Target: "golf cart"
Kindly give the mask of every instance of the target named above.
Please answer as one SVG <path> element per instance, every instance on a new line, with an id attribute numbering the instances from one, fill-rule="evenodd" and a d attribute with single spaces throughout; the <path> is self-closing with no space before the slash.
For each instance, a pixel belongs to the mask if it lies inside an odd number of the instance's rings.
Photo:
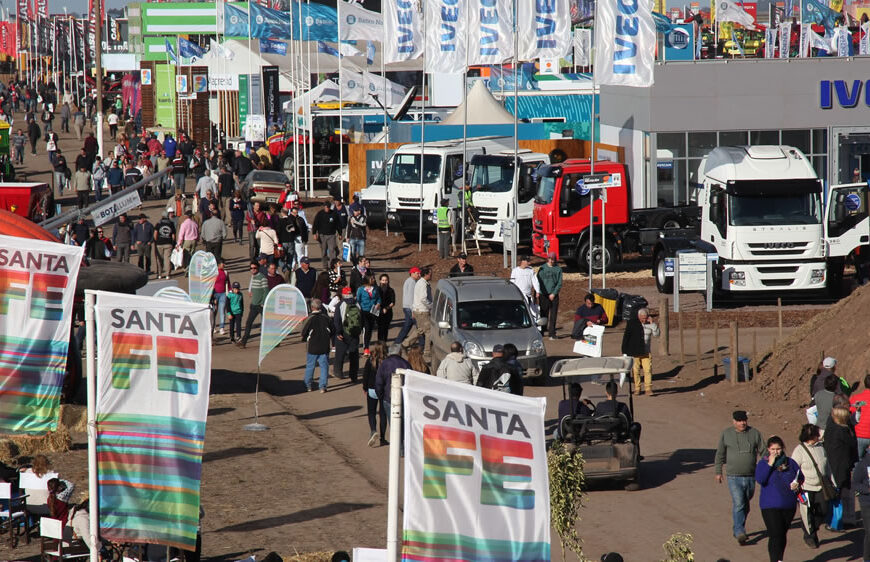
<path id="1" fill-rule="evenodd" d="M 558 423 L 558 438 L 580 450 L 585 463 L 584 473 L 587 481 L 620 480 L 626 482 L 626 490 L 638 490 L 640 426 L 614 407 L 612 415 L 588 415 L 575 411 L 576 400 L 571 405 L 571 413 L 562 417 Z M 583 389 L 582 397 L 596 404 L 606 401 L 605 385 L 613 380 L 621 389 L 616 400 L 627 398 L 629 411 L 634 412 L 632 396 L 632 357 L 620 356 L 616 357 L 586 357 L 558 360 L 552 367 L 549 377 L 562 382 L 563 399 L 569 399 L 569 383 L 580 383 Z"/>

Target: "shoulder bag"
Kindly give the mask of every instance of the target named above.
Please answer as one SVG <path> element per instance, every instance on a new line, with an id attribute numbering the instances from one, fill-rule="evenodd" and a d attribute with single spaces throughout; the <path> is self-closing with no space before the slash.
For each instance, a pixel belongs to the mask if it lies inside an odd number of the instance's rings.
<path id="1" fill-rule="evenodd" d="M 822 496 L 825 501 L 830 501 L 840 497 L 837 491 L 829 480 L 824 478 L 819 469 L 814 457 L 805 444 L 801 443 L 801 445 L 805 451 L 809 456 L 822 487 L 821 492 Z"/>

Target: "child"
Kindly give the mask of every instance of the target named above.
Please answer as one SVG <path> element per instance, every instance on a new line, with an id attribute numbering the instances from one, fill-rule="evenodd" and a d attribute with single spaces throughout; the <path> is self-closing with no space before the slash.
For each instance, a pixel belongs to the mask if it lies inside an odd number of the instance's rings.
<path id="1" fill-rule="evenodd" d="M 47 483 L 49 494 L 47 503 L 49 508 L 50 517 L 61 520 L 64 527 L 67 523 L 70 505 L 70 501 L 74 488 L 73 484 L 69 481 L 56 478 L 52 478 Z"/>
<path id="2" fill-rule="evenodd" d="M 244 304 L 243 295 L 240 290 L 240 284 L 237 282 L 233 282 L 231 292 L 227 294 L 229 309 L 228 315 L 230 335 L 231 342 L 235 342 L 240 340 L 242 335 L 242 316 Z"/>

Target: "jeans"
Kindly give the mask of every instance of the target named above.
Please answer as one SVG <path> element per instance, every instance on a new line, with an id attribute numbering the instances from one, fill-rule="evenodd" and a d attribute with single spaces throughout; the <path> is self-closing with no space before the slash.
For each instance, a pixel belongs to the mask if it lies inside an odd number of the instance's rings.
<path id="1" fill-rule="evenodd" d="M 284 251 L 284 255 L 278 259 L 279 267 L 282 271 L 292 271 L 296 260 L 294 244 L 292 243 L 282 243 L 281 245 Z"/>
<path id="2" fill-rule="evenodd" d="M 238 314 L 234 314 L 229 320 L 229 334 L 232 341 L 236 341 L 241 338 L 242 334 L 242 313 Z"/>
<path id="3" fill-rule="evenodd" d="M 304 376 L 304 383 L 307 388 L 311 388 L 315 365 L 319 365 L 320 369 L 319 388 L 324 391 L 327 387 L 328 369 L 328 354 L 314 354 L 306 353 L 306 368 Z"/>
<path id="4" fill-rule="evenodd" d="M 556 337 L 556 326 L 559 307 L 559 296 L 557 293 L 551 302 L 547 295 L 542 295 L 540 301 L 540 315 L 547 318 L 547 328 L 549 333 L 549 337 L 554 338 Z"/>
<path id="5" fill-rule="evenodd" d="M 761 509 L 762 515 L 768 534 L 768 547 L 769 561 L 776 562 L 782 561 L 787 541 L 787 532 L 794 517 L 795 511 L 795 506 L 787 509 Z"/>
<path id="6" fill-rule="evenodd" d="M 152 253 L 152 243 L 150 242 L 145 243 L 141 242 L 135 242 L 138 257 L 137 262 L 138 267 L 149 273 L 151 269 Z"/>
<path id="7" fill-rule="evenodd" d="M 857 440 L 858 450 L 858 454 L 859 462 L 864 455 L 868 446 L 870 446 L 870 438 L 864 438 L 858 437 Z"/>
<path id="8" fill-rule="evenodd" d="M 173 174 L 173 178 L 175 190 L 183 193 L 185 188 L 185 174 L 181 173 L 182 174 Z"/>
<path id="9" fill-rule="evenodd" d="M 245 345 L 250 336 L 251 329 L 256 318 L 261 315 L 263 311 L 263 307 L 260 305 L 250 304 L 249 312 L 245 327 L 245 332 L 240 344 Z"/>
<path id="10" fill-rule="evenodd" d="M 232 228 L 234 240 L 240 244 L 243 239 L 243 220 L 238 220 L 232 219 Z"/>
<path id="11" fill-rule="evenodd" d="M 338 242 L 338 236 L 335 234 L 325 235 L 320 233 L 319 240 L 322 252 L 322 263 L 324 271 L 328 268 L 330 259 L 333 258 L 341 258 Z"/>
<path id="12" fill-rule="evenodd" d="M 386 440 L 387 418 L 387 411 L 385 407 L 385 403 L 376 398 L 372 398 L 366 394 L 367 409 L 370 432 L 374 434 L 377 428 L 377 419 L 380 418 L 380 438 L 383 442 Z"/>
<path id="13" fill-rule="evenodd" d="M 405 338 L 414 324 L 414 318 L 413 320 L 412 310 L 409 308 L 403 308 L 404 318 L 403 324 L 401 329 L 394 343 L 401 343 Z"/>
<path id="14" fill-rule="evenodd" d="M 351 261 L 355 261 L 359 256 L 365 256 L 365 239 L 351 238 L 349 240 Z"/>
<path id="15" fill-rule="evenodd" d="M 219 323 L 218 324 L 221 330 L 223 330 L 225 326 L 226 313 L 227 297 L 225 291 L 220 293 L 214 293 L 214 297 L 216 301 L 217 307 L 217 315 L 219 319 Z"/>
<path id="16" fill-rule="evenodd" d="M 98 203 L 102 198 L 102 191 L 104 180 L 102 179 L 93 179 L 94 186 L 95 198 Z"/>
<path id="17" fill-rule="evenodd" d="M 352 382 L 356 382 L 358 377 L 359 363 L 359 340 L 356 338 L 345 341 L 341 340 L 336 337 L 334 342 L 335 346 L 335 353 L 333 363 L 333 373 L 336 378 L 341 379 L 345 378 L 343 370 L 345 357 L 348 357 L 348 376 Z"/>
<path id="18" fill-rule="evenodd" d="M 376 329 L 378 317 L 371 313 L 363 310 L 364 337 L 363 345 L 364 349 L 368 349 L 373 336 Z"/>
<path id="19" fill-rule="evenodd" d="M 750 504 L 754 494 L 755 486 L 755 480 L 753 476 L 734 476 L 728 475 L 727 478 L 728 485 L 732 498 L 733 535 L 736 537 L 746 532 L 745 525 L 750 509 Z"/>

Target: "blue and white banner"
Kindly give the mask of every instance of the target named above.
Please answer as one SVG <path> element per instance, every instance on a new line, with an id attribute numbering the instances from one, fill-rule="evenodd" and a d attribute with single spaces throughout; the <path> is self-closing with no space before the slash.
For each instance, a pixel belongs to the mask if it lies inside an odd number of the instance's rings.
<path id="1" fill-rule="evenodd" d="M 188 65 L 193 65 L 198 63 L 205 55 L 205 50 L 200 46 L 182 37 L 178 37 L 178 53 L 182 59 L 182 63 Z"/>
<path id="2" fill-rule="evenodd" d="M 859 32 L 859 55 L 865 55 L 870 54 L 870 22 L 866 22 L 861 24 Z"/>
<path id="3" fill-rule="evenodd" d="M 694 60 L 694 24 L 672 24 L 671 28 L 668 33 L 664 35 L 665 53 L 665 61 L 689 61 Z"/>
<path id="4" fill-rule="evenodd" d="M 266 38 L 291 39 L 291 33 L 290 24 L 291 20 L 290 13 L 272 9 L 261 5 L 255 2 L 250 2 L 251 24 L 251 36 L 258 38 Z"/>
<path id="5" fill-rule="evenodd" d="M 384 20 L 381 14 L 365 9 L 357 3 L 339 0 L 337 3 L 339 16 L 341 20 L 341 40 L 369 40 L 382 41 L 384 37 Z"/>
<path id="6" fill-rule="evenodd" d="M 321 40 L 334 42 L 338 42 L 338 19 L 336 10 L 332 7 L 314 2 L 293 2 L 291 6 L 292 12 L 293 30 L 300 30 L 300 16 L 301 18 L 302 40 L 309 41 Z"/>
<path id="7" fill-rule="evenodd" d="M 518 24 L 519 60 L 529 61 L 538 58 L 559 58 L 567 56 L 572 46 L 571 23 L 569 0 L 530 1 L 520 1 L 517 6 L 518 14 Z"/>
<path id="8" fill-rule="evenodd" d="M 513 24 L 513 0 L 470 0 L 470 6 L 468 58 L 469 65 L 479 65 L 500 64 L 514 55 L 512 30 Z"/>
<path id="9" fill-rule="evenodd" d="M 165 38 L 165 51 L 168 57 L 173 64 L 178 64 L 178 60 L 175 48 L 172 44 L 168 38 Z"/>
<path id="10" fill-rule="evenodd" d="M 317 41 L 317 52 L 330 55 L 336 57 L 340 57 L 339 51 L 333 47 L 322 41 Z"/>
<path id="11" fill-rule="evenodd" d="M 765 43 L 764 58 L 769 59 L 774 58 L 777 36 L 777 29 L 769 27 L 765 29 Z"/>
<path id="12" fill-rule="evenodd" d="M 365 77 L 361 74 L 345 69 L 341 72 L 341 97 L 344 102 L 371 102 L 372 100 L 369 96 L 365 81 Z"/>
<path id="13" fill-rule="evenodd" d="M 468 20 L 468 13 L 467 0 L 428 0 L 425 4 L 426 38 L 426 60 L 425 71 L 431 73 L 458 74 L 464 73 L 466 66 L 466 31 Z"/>
<path id="14" fill-rule="evenodd" d="M 597 7 L 597 19 L 595 29 L 595 61 L 596 79 L 599 84 L 639 87 L 649 87 L 654 83 L 653 69 L 655 57 L 656 35 L 650 3 L 645 1 L 631 0 L 627 3 L 615 0 L 602 0 Z"/>
<path id="15" fill-rule="evenodd" d="M 366 59 L 367 65 L 373 65 L 375 60 L 376 46 L 374 41 L 366 41 Z"/>
<path id="16" fill-rule="evenodd" d="M 424 44 L 421 9 L 417 0 L 384 0 L 383 7 L 385 30 L 385 36 L 391 40 L 384 41 L 383 48 L 384 61 L 386 64 L 411 60 L 418 58 L 423 54 Z"/>
<path id="17" fill-rule="evenodd" d="M 851 56 L 853 50 L 851 33 L 849 31 L 846 27 L 842 26 L 835 28 L 833 36 L 834 37 L 832 44 L 836 46 L 836 53 L 838 57 L 844 57 Z"/>
<path id="18" fill-rule="evenodd" d="M 287 52 L 287 43 L 281 41 L 277 41 L 263 38 L 259 40 L 260 49 L 262 53 L 276 54 L 277 55 L 286 56 Z"/>
<path id="19" fill-rule="evenodd" d="M 791 44 L 791 22 L 786 22 L 779 25 L 779 58 L 784 59 L 789 58 Z"/>
<path id="20" fill-rule="evenodd" d="M 393 107 L 400 104 L 405 95 L 407 89 L 403 86 L 379 75 L 365 71 L 364 74 L 366 85 L 369 95 L 374 94 L 378 95 L 379 100 L 387 107 Z"/>
<path id="21" fill-rule="evenodd" d="M 224 3 L 224 35 L 227 37 L 247 37 L 249 33 L 248 11 L 238 6 L 228 3 Z"/>

